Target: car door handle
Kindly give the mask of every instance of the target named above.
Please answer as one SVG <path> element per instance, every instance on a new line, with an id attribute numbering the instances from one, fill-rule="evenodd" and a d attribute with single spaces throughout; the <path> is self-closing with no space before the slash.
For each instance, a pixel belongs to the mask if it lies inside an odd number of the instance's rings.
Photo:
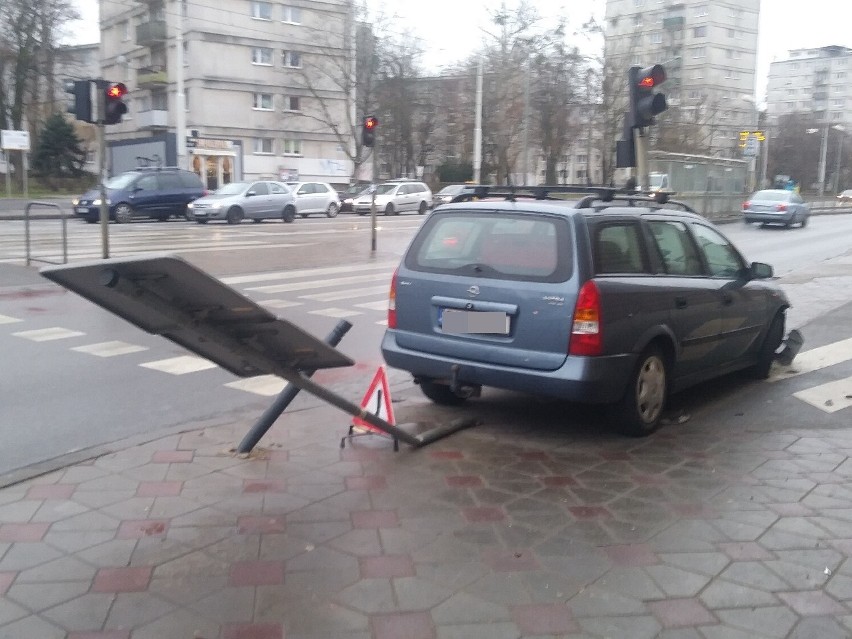
<path id="1" fill-rule="evenodd" d="M 675 300 L 675 308 L 680 309 L 687 308 L 688 304 L 687 298 L 683 297 L 676 297 Z"/>

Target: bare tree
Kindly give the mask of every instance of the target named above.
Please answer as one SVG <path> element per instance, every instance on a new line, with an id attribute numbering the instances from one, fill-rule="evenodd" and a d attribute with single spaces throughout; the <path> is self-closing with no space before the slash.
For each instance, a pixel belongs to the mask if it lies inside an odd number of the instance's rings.
<path id="1" fill-rule="evenodd" d="M 0 6 L 0 128 L 21 130 L 26 126 L 34 138 L 39 132 L 46 118 L 55 108 L 54 70 L 57 33 L 65 23 L 78 17 L 71 5 L 64 0 L 5 0 Z M 22 182 L 23 174 L 20 155 L 14 153 L 11 159 L 18 180 Z"/>

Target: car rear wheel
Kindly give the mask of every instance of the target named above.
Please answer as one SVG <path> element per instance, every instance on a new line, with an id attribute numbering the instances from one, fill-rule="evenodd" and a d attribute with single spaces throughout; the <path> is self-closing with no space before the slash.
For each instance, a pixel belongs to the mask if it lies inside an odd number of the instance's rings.
<path id="1" fill-rule="evenodd" d="M 466 397 L 461 397 L 453 393 L 448 385 L 435 382 L 429 379 L 421 378 L 418 382 L 421 390 L 425 396 L 436 404 L 448 406 L 457 406 L 461 405 L 466 401 Z"/>
<path id="2" fill-rule="evenodd" d="M 800 228 L 804 228 L 807 226 L 808 222 L 808 216 L 804 216 L 806 217 L 803 217 L 800 223 Z"/>
<path id="3" fill-rule="evenodd" d="M 208 220 L 206 219 L 198 219 L 195 221 L 199 224 L 207 224 Z"/>
<path id="4" fill-rule="evenodd" d="M 659 427 L 666 401 L 668 381 L 666 360 L 661 350 L 655 346 L 651 346 L 642 353 L 631 376 L 624 396 L 620 402 L 612 407 L 612 417 L 615 425 L 625 436 L 642 437 L 651 434 Z"/>
<path id="5" fill-rule="evenodd" d="M 421 202 L 418 209 L 418 213 L 421 215 L 425 214 L 428 208 L 428 206 L 426 202 L 425 201 L 421 201 Z"/>
<path id="6" fill-rule="evenodd" d="M 133 217 L 133 208 L 129 204 L 121 203 L 116 206 L 115 211 L 115 221 L 118 223 L 127 223 L 131 221 Z"/>
<path id="7" fill-rule="evenodd" d="M 238 224 L 242 222 L 244 215 L 242 210 L 238 207 L 233 207 L 229 209 L 226 215 L 226 220 L 228 224 Z"/>
<path id="8" fill-rule="evenodd" d="M 287 223 L 291 223 L 294 221 L 296 213 L 294 207 L 290 205 L 285 207 L 282 213 L 282 218 L 283 222 Z"/>
<path id="9" fill-rule="evenodd" d="M 329 218 L 335 218 L 338 214 L 338 206 L 333 202 L 328 205 L 326 212 L 326 216 Z"/>
<path id="10" fill-rule="evenodd" d="M 778 313 L 773 319 L 758 353 L 758 357 L 757 361 L 748 371 L 751 377 L 761 380 L 769 378 L 771 367 L 774 360 L 776 351 L 784 339 L 785 319 L 783 313 Z"/>

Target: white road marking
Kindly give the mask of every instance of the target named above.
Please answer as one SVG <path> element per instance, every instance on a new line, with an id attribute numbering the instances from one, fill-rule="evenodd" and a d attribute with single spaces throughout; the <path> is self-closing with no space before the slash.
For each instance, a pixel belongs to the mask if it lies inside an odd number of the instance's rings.
<path id="1" fill-rule="evenodd" d="M 21 322 L 24 320 L 17 318 L 0 314 L 0 324 L 7 324 Z"/>
<path id="2" fill-rule="evenodd" d="M 341 291 L 304 295 L 298 296 L 302 299 L 308 299 L 314 301 L 318 301 L 327 302 L 379 294 L 383 294 L 386 298 L 390 289 L 389 281 L 386 285 L 380 286 L 359 288 L 348 291 Z"/>
<path id="3" fill-rule="evenodd" d="M 388 304 L 388 299 L 371 302 L 355 304 L 356 308 L 363 308 L 371 310 L 382 311 L 387 310 Z"/>
<path id="4" fill-rule="evenodd" d="M 795 397 L 827 413 L 833 413 L 852 406 L 852 377 L 846 378 L 810 388 L 794 393 Z"/>
<path id="5" fill-rule="evenodd" d="M 250 287 L 245 290 L 271 294 L 284 292 L 318 288 L 326 288 L 334 286 L 364 282 L 381 281 L 387 280 L 387 276 L 384 272 L 379 274 L 361 275 L 356 276 L 299 282 L 285 284 L 255 287 Z"/>
<path id="6" fill-rule="evenodd" d="M 40 329 L 18 332 L 12 335 L 37 342 L 50 341 L 70 338 L 85 335 L 85 332 L 76 331 L 59 327 L 51 327 L 53 328 Z"/>
<path id="7" fill-rule="evenodd" d="M 302 305 L 302 302 L 291 301 L 279 299 L 271 299 L 269 300 L 256 300 L 259 305 L 266 307 L 280 309 L 284 308 L 288 308 Z"/>
<path id="8" fill-rule="evenodd" d="M 294 270 L 260 273 L 222 278 L 221 282 L 231 285 L 288 279 L 293 279 L 301 277 L 328 275 L 339 273 L 350 273 L 354 271 L 383 270 L 391 271 L 396 266 L 398 262 L 386 262 L 373 264 L 354 266 L 355 265 L 334 267 Z"/>
<path id="9" fill-rule="evenodd" d="M 309 311 L 310 314 L 319 315 L 336 318 L 343 318 L 361 315 L 361 312 L 348 309 L 335 308 L 331 308 Z"/>
<path id="10" fill-rule="evenodd" d="M 180 356 L 172 358 L 143 363 L 139 366 L 175 375 L 180 375 L 215 368 L 217 365 L 203 358 L 194 356 Z"/>
<path id="11" fill-rule="evenodd" d="M 852 337 L 820 347 L 799 353 L 789 367 L 779 367 L 767 381 L 773 382 L 785 379 L 831 366 L 852 359 Z"/>
<path id="12" fill-rule="evenodd" d="M 227 387 L 269 397 L 276 396 L 287 386 L 287 382 L 279 377 L 272 375 L 264 375 L 231 382 L 224 384 Z"/>
<path id="13" fill-rule="evenodd" d="M 113 357 L 148 350 L 147 347 L 131 344 L 121 341 L 109 341 L 84 346 L 74 347 L 71 350 L 101 357 Z"/>

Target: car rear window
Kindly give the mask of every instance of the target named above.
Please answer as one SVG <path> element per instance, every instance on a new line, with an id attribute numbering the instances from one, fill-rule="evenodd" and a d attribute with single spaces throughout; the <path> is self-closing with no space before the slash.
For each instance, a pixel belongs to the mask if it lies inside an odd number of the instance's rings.
<path id="1" fill-rule="evenodd" d="M 751 199 L 759 201 L 777 201 L 784 202 L 789 201 L 791 193 L 783 191 L 776 191 L 768 190 L 766 191 L 760 191 L 754 194 Z"/>
<path id="2" fill-rule="evenodd" d="M 525 281 L 558 282 L 568 279 L 571 274 L 572 254 L 568 222 L 555 217 L 477 212 L 460 214 L 433 214 L 427 221 L 407 254 L 406 265 L 413 270 Z"/>

